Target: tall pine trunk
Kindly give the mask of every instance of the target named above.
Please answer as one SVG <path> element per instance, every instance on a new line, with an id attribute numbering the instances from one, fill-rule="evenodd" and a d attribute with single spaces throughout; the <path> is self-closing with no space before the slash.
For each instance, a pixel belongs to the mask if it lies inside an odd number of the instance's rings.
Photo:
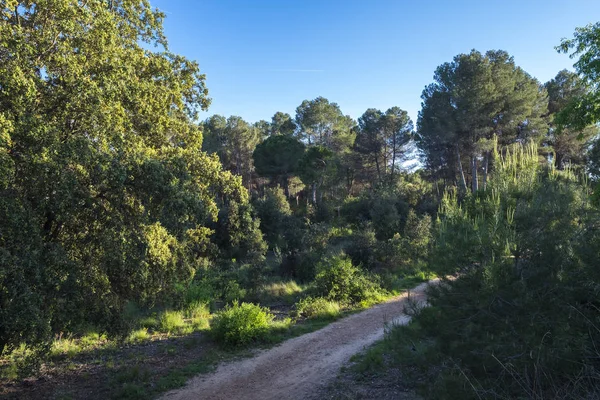
<path id="1" fill-rule="evenodd" d="M 379 163 L 378 157 L 375 157 L 376 169 L 377 170 L 378 180 L 381 181 L 381 173 Z"/>
<path id="2" fill-rule="evenodd" d="M 490 154 L 489 152 L 485 152 L 484 159 L 484 169 L 483 174 L 484 172 L 483 179 L 483 190 L 485 191 L 487 187 L 487 180 L 489 164 L 489 158 Z"/>
<path id="3" fill-rule="evenodd" d="M 474 154 L 471 158 L 472 178 L 472 192 L 475 193 L 478 189 L 478 178 L 477 163 L 477 159 L 475 155 Z"/>
<path id="4" fill-rule="evenodd" d="M 463 168 L 458 147 L 457 145 L 456 149 L 457 159 L 459 170 L 461 182 L 460 181 L 462 188 L 466 194 L 467 190 L 467 186 Z"/>

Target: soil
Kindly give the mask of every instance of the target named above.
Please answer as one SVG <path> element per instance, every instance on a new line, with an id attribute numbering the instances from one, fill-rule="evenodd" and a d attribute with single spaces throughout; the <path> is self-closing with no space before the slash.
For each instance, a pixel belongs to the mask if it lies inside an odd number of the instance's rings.
<path id="1" fill-rule="evenodd" d="M 406 293 L 365 311 L 352 315 L 315 332 L 291 339 L 274 348 L 259 352 L 254 357 L 224 364 L 218 367 L 215 372 L 198 376 L 190 380 L 185 387 L 165 393 L 162 400 L 184 400 L 191 399 L 222 400 L 311 399 L 320 398 L 329 385 L 334 381 L 341 367 L 349 361 L 350 357 L 383 337 L 385 328 L 391 324 L 406 324 L 410 318 L 403 312 L 409 301 L 426 302 L 425 290 L 428 284 L 424 283 Z M 359 397 L 362 398 L 382 398 L 375 392 L 371 392 L 375 397 Z M 416 398 L 408 395 L 396 398 Z"/>

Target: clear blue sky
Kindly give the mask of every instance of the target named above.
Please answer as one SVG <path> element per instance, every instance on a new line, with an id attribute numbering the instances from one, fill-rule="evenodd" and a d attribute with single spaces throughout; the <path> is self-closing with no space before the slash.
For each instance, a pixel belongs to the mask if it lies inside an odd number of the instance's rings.
<path id="1" fill-rule="evenodd" d="M 203 119 L 213 114 L 238 115 L 251 122 L 263 119 L 269 120 L 276 111 L 288 112 L 294 117 L 296 108 L 303 100 L 323 96 L 339 104 L 344 113 L 357 119 L 367 108 L 374 107 L 384 110 L 392 106 L 402 107 L 415 121 L 420 107 L 420 95 L 425 85 L 431 83 L 435 68 L 458 54 L 476 50 L 503 49 L 513 55 L 517 64 L 544 83 L 560 70 L 572 67 L 573 61 L 568 56 L 556 53 L 554 49 L 562 37 L 571 37 L 575 27 L 600 20 L 600 0 L 457 0 L 453 1 L 362 0 L 151 0 L 151 4 L 166 12 L 165 30 L 171 50 L 197 61 L 206 76 L 212 104 L 208 112 L 200 114 Z"/>

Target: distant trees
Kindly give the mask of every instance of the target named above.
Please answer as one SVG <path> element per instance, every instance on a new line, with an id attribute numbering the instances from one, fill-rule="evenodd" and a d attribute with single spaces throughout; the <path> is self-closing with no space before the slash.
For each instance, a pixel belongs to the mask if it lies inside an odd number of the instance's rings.
<path id="1" fill-rule="evenodd" d="M 452 62 L 445 63 L 437 68 L 434 77 L 435 82 L 425 88 L 422 95 L 423 107 L 419 114 L 417 144 L 422 153 L 425 164 L 436 176 L 458 183 L 463 190 L 467 191 L 466 168 L 471 174 L 471 190 L 477 191 L 479 183 L 478 173 L 482 169 L 485 188 L 490 159 L 490 140 L 495 134 L 502 145 L 529 138 L 538 140 L 547 132 L 547 126 L 543 118 L 547 111 L 547 100 L 539 82 L 515 65 L 513 59 L 505 51 L 489 51 L 484 54 L 474 50 L 470 53 L 457 55 Z"/>
<path id="2" fill-rule="evenodd" d="M 394 171 L 398 160 L 404 152 L 404 146 L 408 143 L 411 138 L 413 127 L 412 122 L 408 116 L 407 112 L 397 107 L 393 107 L 383 113 L 379 110 L 373 109 L 369 109 L 359 118 L 356 138 L 354 147 L 356 151 L 366 156 L 368 160 L 375 163 L 378 181 L 382 181 L 389 168 L 391 180 L 393 180 Z"/>
<path id="3" fill-rule="evenodd" d="M 252 152 L 261 139 L 259 129 L 251 125 L 238 116 L 231 116 L 226 119 L 222 116 L 218 115 L 214 115 L 205 121 L 202 126 L 205 137 L 202 149 L 210 154 L 215 153 L 219 156 L 224 168 L 242 177 L 245 185 L 251 184 L 253 168 Z"/>
<path id="4" fill-rule="evenodd" d="M 297 135 L 310 146 L 315 145 L 326 147 L 333 151 L 342 151 L 351 147 L 354 139 L 352 129 L 354 122 L 349 116 L 344 116 L 336 103 L 331 103 L 326 99 L 322 97 L 318 97 L 313 100 L 305 100 L 296 110 L 296 123 L 298 127 Z"/>
<path id="5" fill-rule="evenodd" d="M 279 182 L 285 190 L 285 194 L 289 197 L 289 187 L 288 183 L 291 175 L 296 173 L 298 162 L 304 153 L 305 145 L 293 137 L 288 135 L 276 135 L 271 136 L 261 143 L 256 146 L 253 153 L 254 164 L 258 175 L 270 178 L 272 183 Z"/>

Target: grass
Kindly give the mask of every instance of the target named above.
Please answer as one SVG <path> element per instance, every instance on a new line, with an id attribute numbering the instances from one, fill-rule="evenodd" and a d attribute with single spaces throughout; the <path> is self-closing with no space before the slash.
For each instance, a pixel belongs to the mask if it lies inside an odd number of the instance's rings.
<path id="1" fill-rule="evenodd" d="M 184 317 L 183 312 L 179 311 L 172 311 L 168 310 L 163 312 L 160 316 L 159 320 L 158 331 L 165 333 L 176 333 L 181 331 L 186 325 Z"/>
<path id="2" fill-rule="evenodd" d="M 255 300 L 262 304 L 271 304 L 281 302 L 289 305 L 293 304 L 296 300 L 303 292 L 305 288 L 299 285 L 295 281 L 291 280 L 289 281 L 278 281 L 262 285 L 255 291 Z"/>
<path id="3" fill-rule="evenodd" d="M 148 328 L 140 328 L 142 329 L 135 330 L 131 332 L 127 339 L 128 344 L 129 343 L 138 343 L 143 342 L 148 340 L 151 336 L 148 332 Z"/>
<path id="4" fill-rule="evenodd" d="M 296 312 L 299 317 L 303 317 L 309 319 L 314 319 L 333 320 L 340 316 L 341 310 L 340 304 L 337 302 L 328 300 L 324 298 L 320 297 L 315 298 L 307 297 L 298 302 L 296 306 Z"/>
<path id="5" fill-rule="evenodd" d="M 121 359 L 118 339 L 107 340 L 106 335 L 91 331 L 81 337 L 71 336 L 57 338 L 52 345 L 52 359 L 55 366 L 67 363 L 87 363 L 88 358 L 101 361 L 102 368 L 111 378 L 101 385 L 109 385 L 109 398 L 142 399 L 181 386 L 192 376 L 212 371 L 219 362 L 249 355 L 248 347 L 229 348 L 217 346 L 206 337 L 197 335 L 162 344 L 156 339 L 189 335 L 194 332 L 209 330 L 212 317 L 207 301 L 193 301 L 181 310 L 167 310 L 147 315 L 131 306 L 129 311 L 133 315 L 131 324 L 133 328 L 123 342 L 132 345 L 144 343 L 161 346 L 162 357 L 173 360 L 184 354 L 206 348 L 207 353 L 201 350 L 202 356 L 188 361 L 173 362 L 174 365 L 156 370 L 151 367 L 143 368 L 143 357 L 125 361 Z M 248 343 L 252 347 L 269 348 L 286 340 L 321 329 L 336 320 L 360 310 L 365 304 L 344 307 L 327 299 L 317 299 L 299 301 L 302 319 L 288 318 L 270 321 L 262 339 Z M 276 301 L 297 299 L 306 289 L 293 281 L 279 281 L 261 286 L 264 298 Z M 2 378 L 12 380 L 18 378 L 17 361 L 24 358 L 29 351 L 23 346 L 2 360 L 4 365 L 0 370 Z M 362 364 L 365 370 L 371 369 L 380 364 L 381 357 L 371 352 L 366 354 Z M 412 287 L 426 278 L 418 276 L 395 281 L 397 287 Z M 383 301 L 390 296 L 379 296 L 373 302 Z M 91 353 L 80 360 L 77 356 L 85 352 Z M 132 366 L 127 364 L 132 362 L 138 364 Z M 60 368 L 68 369 L 68 365 Z"/>

